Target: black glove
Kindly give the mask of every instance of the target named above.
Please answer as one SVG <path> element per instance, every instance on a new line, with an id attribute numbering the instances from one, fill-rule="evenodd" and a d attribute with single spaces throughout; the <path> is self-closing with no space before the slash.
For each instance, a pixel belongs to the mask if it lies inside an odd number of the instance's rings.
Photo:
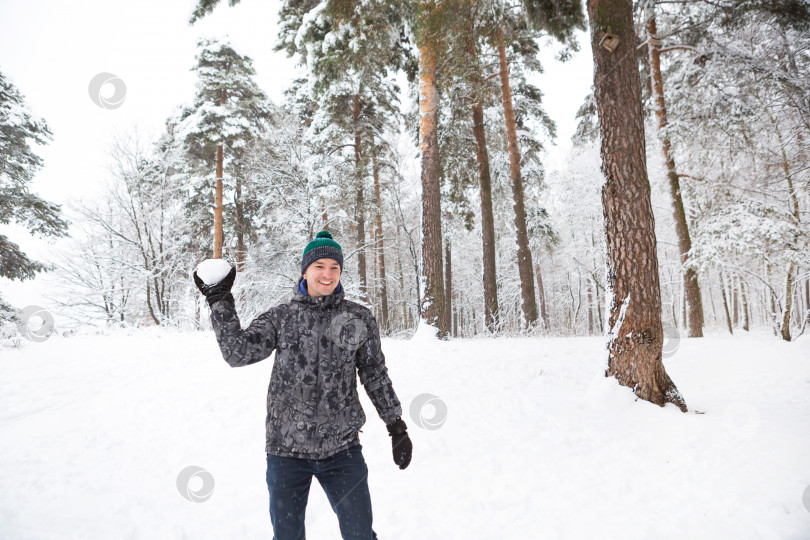
<path id="1" fill-rule="evenodd" d="M 228 274 L 218 283 L 211 285 L 206 285 L 200 277 L 194 271 L 193 278 L 195 283 L 210 305 L 222 299 L 229 297 L 233 298 L 230 291 L 234 283 L 236 274 L 236 268 L 232 267 Z"/>
<path id="2" fill-rule="evenodd" d="M 393 459 L 400 469 L 405 469 L 411 461 L 413 445 L 407 433 L 407 427 L 405 423 L 401 418 L 397 418 L 397 420 L 387 426 L 389 434 L 392 438 Z"/>

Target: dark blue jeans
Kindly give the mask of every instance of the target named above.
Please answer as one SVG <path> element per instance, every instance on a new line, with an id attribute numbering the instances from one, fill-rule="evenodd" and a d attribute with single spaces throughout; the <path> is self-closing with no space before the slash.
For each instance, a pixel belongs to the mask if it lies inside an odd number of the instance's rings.
<path id="1" fill-rule="evenodd" d="M 361 452 L 362 446 L 357 444 L 326 459 L 316 460 L 267 455 L 267 479 L 269 492 L 271 520 L 274 532 L 274 540 L 305 540 L 305 513 L 312 476 L 316 477 L 324 490 L 330 503 L 338 518 L 341 533 L 343 540 L 378 540 L 372 528 L 372 509 L 367 479 L 368 469 Z"/>

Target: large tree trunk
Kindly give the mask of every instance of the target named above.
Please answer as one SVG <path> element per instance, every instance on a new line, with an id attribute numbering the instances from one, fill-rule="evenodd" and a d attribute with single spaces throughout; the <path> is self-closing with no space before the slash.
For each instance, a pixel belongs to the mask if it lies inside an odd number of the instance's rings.
<path id="1" fill-rule="evenodd" d="M 504 41 L 503 30 L 499 28 L 497 38 L 502 101 L 508 142 L 507 146 L 510 162 L 510 177 L 512 182 L 517 240 L 518 269 L 521 282 L 522 306 L 526 324 L 529 328 L 536 323 L 538 315 L 537 304 L 535 298 L 532 256 L 529 246 L 520 159 L 520 154 L 517 136 L 515 116 L 513 108 L 511 89 L 509 81 L 509 68 L 506 56 Z"/>
<path id="2" fill-rule="evenodd" d="M 368 303 L 367 282 L 367 271 L 365 247 L 365 231 L 364 172 L 362 152 L 362 131 L 360 125 L 360 96 L 356 94 L 353 97 L 353 115 L 355 139 L 354 143 L 355 175 L 356 188 L 355 197 L 355 209 L 356 239 L 358 254 L 359 298 L 364 302 Z"/>
<path id="3" fill-rule="evenodd" d="M 382 208 L 381 192 L 379 170 L 377 162 L 376 150 L 372 154 L 372 165 L 374 181 L 374 191 L 376 214 L 375 244 L 378 256 L 381 308 L 381 327 L 386 333 L 389 329 L 389 322 L 388 299 L 387 285 L 385 269 L 384 242 L 383 235 Z"/>
<path id="4" fill-rule="evenodd" d="M 498 314 L 499 310 L 497 290 L 494 219 L 492 205 L 491 179 L 483 116 L 483 108 L 480 102 L 475 98 L 472 106 L 473 126 L 473 132 L 476 143 L 476 156 L 478 165 L 481 203 L 481 219 L 483 250 L 483 273 L 485 320 L 486 327 L 490 331 L 496 331 L 498 324 Z"/>
<path id="5" fill-rule="evenodd" d="M 703 318 L 702 299 L 696 270 L 688 264 L 688 254 L 691 248 L 691 241 L 675 163 L 674 159 L 671 154 L 671 143 L 665 132 L 668 123 L 660 64 L 660 43 L 657 38 L 657 29 L 654 8 L 648 8 L 647 13 L 647 26 L 650 37 L 650 64 L 653 81 L 653 90 L 656 106 L 656 112 L 659 122 L 659 137 L 666 166 L 672 199 L 673 213 L 681 258 L 681 262 L 684 267 L 684 281 L 688 310 L 689 337 L 703 337 Z"/>
<path id="6" fill-rule="evenodd" d="M 595 95 L 600 124 L 602 168 L 605 178 L 602 194 L 607 253 L 607 284 L 612 295 L 609 301 L 609 331 L 607 376 L 615 376 L 620 383 L 633 389 L 638 397 L 662 406 L 669 401 L 686 413 L 685 401 L 666 372 L 662 362 L 663 330 L 661 317 L 662 311 L 654 222 L 647 171 L 640 80 L 634 52 L 636 41 L 630 0 L 588 0 L 592 49 L 595 64 L 594 79 Z M 599 44 L 608 31 L 619 39 L 618 47 L 612 52 Z"/>
<path id="7" fill-rule="evenodd" d="M 434 41 L 435 33 L 431 23 L 431 9 L 436 9 L 423 2 L 420 6 L 420 25 L 418 45 L 419 49 L 420 135 L 422 197 L 422 262 L 424 277 L 424 294 L 420 305 L 421 316 L 426 323 L 437 326 L 441 339 L 447 336 L 444 295 L 442 252 L 440 175 L 440 160 L 438 144 L 438 128 L 437 117 L 439 100 L 436 74 L 437 64 L 437 47 Z"/>

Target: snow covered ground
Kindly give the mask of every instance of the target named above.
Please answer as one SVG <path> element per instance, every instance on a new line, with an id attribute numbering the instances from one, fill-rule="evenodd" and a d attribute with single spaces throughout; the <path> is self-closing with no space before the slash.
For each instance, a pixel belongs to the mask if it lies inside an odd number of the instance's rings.
<path id="1" fill-rule="evenodd" d="M 369 469 L 376 530 L 381 540 L 408 539 L 732 539 L 810 539 L 810 513 L 801 500 L 810 478 L 810 337 L 788 344 L 771 336 L 719 336 L 683 341 L 665 366 L 690 406 L 689 414 L 635 400 L 631 391 L 604 377 L 603 338 L 485 339 L 438 342 L 418 336 L 413 341 L 385 340 L 383 345 L 393 382 L 406 410 L 426 400 L 425 393 L 439 398 L 406 417 L 414 444 L 413 463 L 403 472 L 392 463 L 389 437 L 365 394 L 363 403 L 369 420 L 361 436 Z M 264 415 L 271 360 L 233 370 L 221 358 L 213 334 L 142 330 L 105 336 L 53 337 L 42 343 L 25 342 L 21 350 L 0 349 L 0 539 L 98 539 L 266 539 L 271 537 L 265 480 Z M 314 481 L 307 516 L 308 539 L 339 539 L 337 521 L 320 487 Z M 178 491 L 177 476 L 190 465 L 206 469 L 215 483 L 209 499 L 191 503 Z M 197 492 L 207 485 L 200 476 L 191 479 L 189 489 Z M 432 427 L 429 421 L 446 407 L 446 420 Z"/>

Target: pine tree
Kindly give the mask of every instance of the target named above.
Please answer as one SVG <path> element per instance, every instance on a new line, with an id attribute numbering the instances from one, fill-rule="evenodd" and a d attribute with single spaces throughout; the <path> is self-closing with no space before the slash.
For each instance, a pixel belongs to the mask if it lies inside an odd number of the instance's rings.
<path id="1" fill-rule="evenodd" d="M 441 92 L 444 103 L 440 107 L 452 109 L 452 126 L 457 125 L 464 109 L 471 120 L 462 120 L 461 124 L 472 131 L 471 139 L 445 123 L 440 123 L 440 140 L 457 139 L 457 143 L 473 142 L 467 147 L 474 150 L 478 178 L 483 271 L 484 313 L 485 328 L 490 332 L 497 332 L 499 324 L 498 282 L 496 268 L 496 242 L 492 178 L 484 110 L 493 100 L 493 89 L 484 73 L 480 58 L 480 43 L 482 22 L 479 10 L 484 4 L 480 2 L 459 2 L 453 9 L 454 17 L 445 24 L 444 30 L 446 35 L 452 35 L 453 39 L 449 40 L 450 50 L 446 52 L 448 59 L 440 76 Z M 457 177 L 461 171 L 452 170 L 452 174 Z M 445 136 L 444 131 L 450 131 L 451 137 Z M 448 171 L 446 163 L 441 169 Z"/>
<path id="2" fill-rule="evenodd" d="M 440 174 L 441 166 L 439 151 L 438 116 L 439 111 L 438 68 L 442 46 L 444 19 L 450 15 L 446 12 L 449 3 L 439 4 L 431 0 L 419 0 L 416 6 L 416 42 L 419 52 L 419 107 L 420 111 L 419 140 L 421 159 L 422 205 L 422 268 L 424 292 L 422 296 L 421 316 L 425 322 L 438 328 L 440 337 L 444 337 L 448 334 L 443 267 L 443 247 L 442 243 Z"/>
<path id="3" fill-rule="evenodd" d="M 595 66 L 594 83 L 601 135 L 602 170 L 605 176 L 602 197 L 607 247 L 607 278 L 611 297 L 609 301 L 609 358 L 607 376 L 615 376 L 620 384 L 631 387 L 638 397 L 662 406 L 669 401 L 686 413 L 686 404 L 664 368 L 662 361 L 663 330 L 661 316 L 661 300 L 653 214 L 650 199 L 650 185 L 647 176 L 640 79 L 635 60 L 636 39 L 632 16 L 632 3 L 628 0 L 594 0 L 588 3 L 592 48 Z"/>
<path id="4" fill-rule="evenodd" d="M 193 186 L 195 194 L 189 205 L 189 212 L 207 214 L 206 208 L 214 201 L 214 257 L 221 257 L 222 253 L 224 223 L 222 199 L 224 195 L 223 174 L 227 170 L 230 187 L 235 193 L 234 225 L 228 228 L 236 237 L 235 259 L 240 269 L 244 256 L 244 237 L 251 234 L 249 221 L 245 219 L 243 200 L 244 180 L 242 171 L 246 147 L 270 127 L 274 110 L 266 96 L 258 87 L 253 79 L 255 72 L 250 58 L 237 53 L 226 40 L 203 39 L 198 42 L 197 63 L 193 69 L 198 75 L 197 89 L 192 106 L 180 107 L 170 123 L 175 125 L 176 136 L 186 144 L 191 170 L 198 175 L 210 174 L 211 164 L 215 165 L 215 191 L 212 202 L 210 192 L 210 178 Z M 199 223 L 205 223 L 208 219 L 202 219 Z"/>
<path id="5" fill-rule="evenodd" d="M 479 0 L 475 2 L 463 2 L 454 7 L 454 17 L 445 30 L 457 36 L 449 53 L 450 67 L 463 82 L 460 99 L 466 100 L 471 108 L 480 187 L 486 325 L 491 331 L 495 325 L 498 305 L 495 265 L 495 230 L 492 207 L 492 178 L 484 117 L 484 108 L 495 104 L 498 87 L 493 83 L 496 75 L 500 83 L 500 103 L 506 131 L 505 145 L 508 155 L 517 249 L 517 265 L 519 274 L 524 324 L 530 327 L 536 323 L 538 316 L 531 251 L 529 244 L 524 181 L 521 166 L 531 167 L 528 157 L 542 145 L 531 137 L 527 123 L 547 124 L 550 134 L 554 131 L 553 124 L 540 106 L 541 92 L 526 81 L 526 71 L 541 71 L 538 55 L 540 50 L 536 38 L 541 32 L 552 35 L 570 47 L 576 46 L 572 31 L 578 27 L 584 28 L 580 2 L 525 2 L 517 7 L 498 0 Z M 485 71 L 478 58 L 493 56 L 498 59 L 496 72 L 491 74 Z M 516 110 L 516 100 L 522 101 L 523 110 Z M 525 155 L 521 156 L 521 146 L 525 146 Z M 513 82 L 517 94 L 513 97 Z"/>
<path id="6" fill-rule="evenodd" d="M 31 234 L 36 234 L 42 237 L 63 237 L 67 235 L 68 223 L 61 218 L 59 205 L 48 202 L 29 191 L 28 185 L 44 163 L 31 146 L 30 142 L 43 145 L 52 140 L 52 134 L 44 120 L 34 117 L 19 90 L 0 71 L 0 224 L 17 223 L 25 226 Z M 0 235 L 0 276 L 15 280 L 33 279 L 36 273 L 46 269 L 45 265 L 31 259 L 14 243 L 4 235 Z"/>
<path id="7" fill-rule="evenodd" d="M 507 132 L 508 148 L 513 195 L 518 252 L 518 267 L 520 276 L 524 316 L 529 327 L 537 321 L 538 311 L 535 295 L 532 257 L 527 229 L 527 217 L 524 199 L 524 181 L 521 169 L 521 147 L 518 137 L 519 124 L 515 114 L 510 78 L 510 63 L 506 50 L 507 41 L 504 27 L 509 30 L 509 40 L 515 47 L 528 66 L 536 65 L 536 42 L 527 39 L 524 34 L 525 26 L 522 20 L 503 9 L 501 21 L 494 32 L 499 64 L 499 76 L 504 119 Z M 584 29 L 584 17 L 580 0 L 523 0 L 522 4 L 525 12 L 525 19 L 535 29 L 549 34 L 569 47 L 576 49 L 577 45 L 573 35 L 574 29 Z M 523 82 L 524 89 L 529 84 Z"/>
<path id="8" fill-rule="evenodd" d="M 696 268 L 689 261 L 689 252 L 692 246 L 680 185 L 680 179 L 671 150 L 671 141 L 667 134 L 668 122 L 661 65 L 662 44 L 658 32 L 654 6 L 648 5 L 644 13 L 648 37 L 650 77 L 655 104 L 655 110 L 658 121 L 659 137 L 666 167 L 672 201 L 673 212 L 682 264 L 685 296 L 688 307 L 688 337 L 703 337 L 703 315 L 702 300 Z"/>

